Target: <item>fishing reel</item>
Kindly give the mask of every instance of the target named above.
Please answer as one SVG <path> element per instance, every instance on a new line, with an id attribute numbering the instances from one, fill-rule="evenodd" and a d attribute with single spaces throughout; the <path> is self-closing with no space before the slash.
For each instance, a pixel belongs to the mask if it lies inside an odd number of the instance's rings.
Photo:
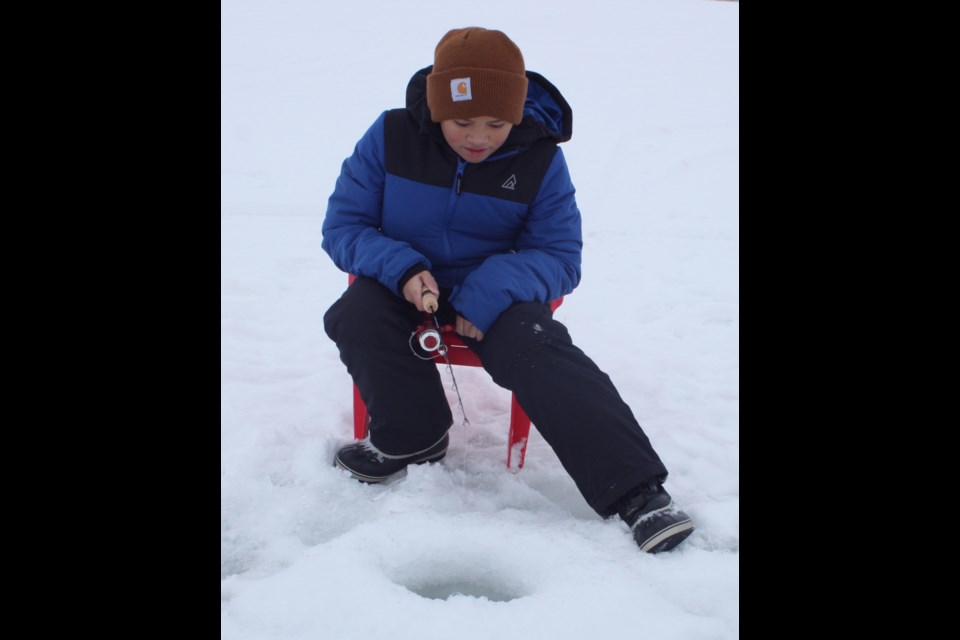
<path id="1" fill-rule="evenodd" d="M 411 337 L 411 343 L 413 337 L 416 337 L 417 342 L 423 351 L 432 354 L 435 352 L 442 356 L 446 354 L 447 348 L 443 341 L 439 330 L 424 323 L 417 328 Z"/>
<path id="2" fill-rule="evenodd" d="M 418 341 L 422 349 L 428 352 L 438 351 L 445 348 L 441 338 L 440 333 L 437 329 L 429 327 L 421 326 L 418 332 Z"/>
<path id="3" fill-rule="evenodd" d="M 440 331 L 440 326 L 433 314 L 438 310 L 438 300 L 436 295 L 428 289 L 424 289 L 421 293 L 422 302 L 425 313 L 430 314 L 433 319 L 433 326 L 428 322 L 422 323 L 413 334 L 410 341 L 411 349 L 413 349 L 413 337 L 417 335 L 417 340 L 421 348 L 428 354 L 432 354 L 436 352 L 441 356 L 445 356 L 447 352 L 447 348 L 442 339 Z"/>

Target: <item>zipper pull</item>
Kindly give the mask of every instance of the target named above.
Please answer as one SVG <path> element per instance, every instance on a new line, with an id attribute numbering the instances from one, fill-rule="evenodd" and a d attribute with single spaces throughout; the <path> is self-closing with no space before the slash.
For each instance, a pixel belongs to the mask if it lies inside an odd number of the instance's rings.
<path id="1" fill-rule="evenodd" d="M 465 169 L 466 162 L 462 159 L 458 159 L 457 173 L 456 180 L 456 187 L 455 191 L 458 196 L 461 194 L 463 176 Z"/>

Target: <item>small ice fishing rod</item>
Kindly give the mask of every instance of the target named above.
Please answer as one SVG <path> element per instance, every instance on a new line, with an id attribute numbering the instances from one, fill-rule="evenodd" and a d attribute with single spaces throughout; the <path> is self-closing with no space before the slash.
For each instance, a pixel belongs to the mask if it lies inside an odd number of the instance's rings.
<path id="1" fill-rule="evenodd" d="M 425 328 L 419 332 L 418 342 L 425 352 L 437 352 L 444 360 L 450 374 L 464 420 L 464 426 L 470 425 L 464 410 L 462 400 L 449 358 L 447 345 L 443 342 L 440 325 L 436 315 L 439 305 L 437 296 L 431 290 L 424 288 L 421 293 L 422 308 L 431 316 L 435 328 Z M 419 356 L 414 349 L 414 354 Z M 415 330 L 414 335 L 418 334 Z"/>

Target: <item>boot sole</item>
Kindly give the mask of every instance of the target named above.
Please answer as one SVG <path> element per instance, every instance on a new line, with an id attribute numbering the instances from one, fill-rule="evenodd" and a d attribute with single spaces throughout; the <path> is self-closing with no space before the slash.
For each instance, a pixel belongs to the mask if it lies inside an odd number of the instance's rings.
<path id="1" fill-rule="evenodd" d="M 405 467 L 391 474 L 383 476 L 373 476 L 362 474 L 346 466 L 340 459 L 338 455 L 335 459 L 335 466 L 350 473 L 353 478 L 361 482 L 372 484 L 382 483 L 407 471 Z M 421 464 L 437 462 L 443 459 L 447 453 L 445 449 L 443 452 L 419 460 L 411 461 L 407 466 L 411 464 Z"/>
<path id="2" fill-rule="evenodd" d="M 694 527 L 691 519 L 687 519 L 673 524 L 655 535 L 643 543 L 640 547 L 641 551 L 649 553 L 657 553 L 671 550 L 688 537 L 693 532 Z"/>

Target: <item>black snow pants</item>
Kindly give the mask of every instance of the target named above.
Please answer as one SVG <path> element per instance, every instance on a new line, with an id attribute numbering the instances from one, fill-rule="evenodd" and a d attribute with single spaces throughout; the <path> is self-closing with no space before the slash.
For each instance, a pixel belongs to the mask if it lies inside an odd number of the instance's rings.
<path id="1" fill-rule="evenodd" d="M 643 482 L 665 479 L 668 472 L 607 374 L 573 344 L 565 326 L 553 318 L 549 306 L 541 303 L 517 303 L 502 313 L 481 341 L 462 338 L 476 353 L 496 384 L 513 392 L 539 432 L 554 451 L 590 506 L 604 518 L 615 514 L 615 502 Z M 325 314 L 325 332 L 333 340 L 369 411 L 371 442 L 384 453 L 401 454 L 422 450 L 437 442 L 452 425 L 453 419 L 436 362 L 417 358 L 411 351 L 408 338 L 425 317 L 416 308 L 371 278 L 358 278 Z M 455 312 L 446 298 L 449 292 L 441 291 L 438 318 L 442 324 L 454 324 Z"/>

